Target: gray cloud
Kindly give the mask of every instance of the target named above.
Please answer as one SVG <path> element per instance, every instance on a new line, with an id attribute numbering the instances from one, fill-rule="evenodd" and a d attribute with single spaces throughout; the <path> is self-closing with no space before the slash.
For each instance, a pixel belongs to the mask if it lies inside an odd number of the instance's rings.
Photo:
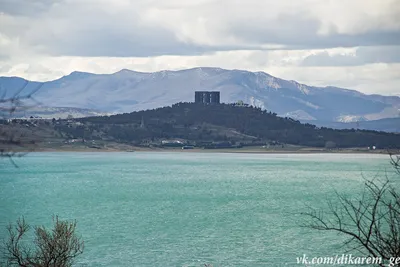
<path id="1" fill-rule="evenodd" d="M 400 63 L 400 46 L 390 46 L 386 47 L 362 47 L 358 48 L 355 55 L 331 55 L 327 52 L 311 55 L 305 58 L 302 63 L 303 66 L 356 66 L 375 63 Z"/>
<path id="2" fill-rule="evenodd" d="M 271 43 L 284 44 L 287 49 L 315 49 L 341 47 L 371 46 L 400 45 L 400 30 L 392 30 L 380 31 L 372 30 L 364 33 L 348 34 L 339 34 L 333 25 L 332 28 L 332 33 L 328 35 L 322 35 L 317 33 L 321 26 L 321 21 L 312 17 L 306 13 L 288 14 L 282 13 L 272 25 L 259 19 L 234 22 L 228 30 L 230 34 L 244 41 L 260 44 L 267 43 Z"/>
<path id="3" fill-rule="evenodd" d="M 7 71 L 11 70 L 12 66 L 8 65 L 2 65 L 4 66 L 0 66 L 0 73 L 3 72 L 9 72 Z"/>
<path id="4" fill-rule="evenodd" d="M 221 45 L 215 46 L 185 42 L 178 40 L 174 33 L 168 30 L 152 26 L 140 26 L 131 24 L 129 30 L 111 25 L 104 25 L 98 28 L 92 27 L 83 27 L 66 33 L 62 36 L 57 37 L 53 35 L 44 36 L 36 35 L 29 39 L 29 44 L 35 47 L 37 52 L 49 54 L 55 56 L 61 55 L 66 56 L 99 57 L 142 57 L 168 55 L 200 55 L 208 52 L 250 49 L 254 49 L 254 47 Z"/>
<path id="5" fill-rule="evenodd" d="M 89 1 L 82 5 L 77 2 L 70 3 L 60 0 L 55 4 L 50 5 L 50 0 L 36 0 L 32 2 L 20 0 L 13 4 L 10 0 L 3 0 L 0 6 L 0 10 L 8 16 L 4 20 L 5 27 L 0 29 L 0 40 L 3 33 L 8 38 L 14 40 L 18 39 L 21 44 L 37 53 L 46 54 L 54 56 L 111 57 L 142 57 L 166 55 L 200 55 L 208 52 L 246 49 L 250 46 L 238 45 L 220 45 L 214 46 L 179 40 L 175 32 L 155 23 L 143 22 L 140 17 L 140 9 L 129 12 L 129 10 L 118 13 L 109 12 L 106 6 Z M 36 12 L 41 12 L 42 16 L 38 17 Z M 74 12 L 66 12 L 67 9 Z"/>
<path id="6" fill-rule="evenodd" d="M 381 29 L 373 28 L 351 34 L 339 33 L 340 29 L 333 24 L 329 24 L 330 34 L 321 35 L 319 31 L 324 24 L 321 20 L 306 9 L 286 11 L 284 5 L 280 6 L 280 1 L 270 1 L 273 5 L 270 10 L 265 11 L 261 8 L 269 6 L 253 0 L 249 0 L 252 5 L 262 5 L 258 8 L 246 9 L 244 4 L 233 3 L 232 9 L 244 7 L 243 13 L 225 9 L 229 2 L 217 1 L 194 1 L 191 5 L 168 0 L 164 3 L 145 0 L 86 1 L 44 0 L 0 0 L 0 12 L 6 14 L 0 33 L 18 40 L 26 48 L 36 53 L 67 56 L 142 57 L 165 55 L 197 55 L 215 51 L 242 50 L 263 50 L 265 44 L 277 44 L 283 46 L 278 49 L 309 49 L 343 47 L 400 45 L 400 32 L 397 28 Z M 393 8 L 387 11 L 388 22 L 392 22 L 393 18 L 397 18 L 399 8 Z M 150 11 L 157 8 L 162 11 L 151 19 L 147 17 Z M 275 12 L 276 16 L 263 16 L 266 11 Z M 232 37 L 239 42 L 231 41 Z M 308 4 L 309 0 L 301 0 Z M 204 20 L 204 25 L 198 22 Z"/>
<path id="7" fill-rule="evenodd" d="M 0 61 L 5 61 L 10 59 L 10 56 L 5 54 L 1 54 L 0 52 Z"/>
<path id="8" fill-rule="evenodd" d="M 140 31 L 135 31 L 128 34 L 118 29 L 113 29 L 109 28 L 96 28 L 85 30 L 77 30 L 73 32 L 67 33 L 65 37 L 57 38 L 48 37 L 40 38 L 34 38 L 30 41 L 32 45 L 37 46 L 38 52 L 47 53 L 53 55 L 81 56 L 128 57 L 141 57 L 165 55 L 178 55 L 199 54 L 208 50 L 198 45 L 180 43 L 171 32 L 162 29 L 149 27 Z M 131 25 L 132 28 L 136 28 L 135 25 Z"/>
<path id="9" fill-rule="evenodd" d="M 48 11 L 52 7 L 50 6 L 56 5 L 63 2 L 62 0 L 0 0 L 0 12 L 10 15 L 15 16 L 38 16 L 44 12 Z"/>

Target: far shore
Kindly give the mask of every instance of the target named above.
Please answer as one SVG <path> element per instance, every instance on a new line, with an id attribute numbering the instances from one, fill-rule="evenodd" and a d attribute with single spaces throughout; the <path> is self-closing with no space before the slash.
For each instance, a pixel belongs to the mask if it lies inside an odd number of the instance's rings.
<path id="1" fill-rule="evenodd" d="M 256 147 L 231 148 L 221 149 L 209 149 L 195 148 L 191 149 L 171 148 L 154 148 L 144 147 L 122 146 L 123 147 L 113 146 L 97 149 L 99 148 L 94 148 L 78 146 L 62 146 L 57 148 L 41 147 L 27 151 L 20 151 L 23 152 L 61 152 L 59 153 L 67 152 L 98 152 L 102 153 L 123 152 L 164 152 L 187 153 L 237 153 L 260 154 L 388 154 L 388 150 L 382 150 L 378 149 L 374 150 L 369 150 L 360 148 L 338 149 L 328 149 L 307 147 L 297 148 L 275 149 L 271 149 Z"/>

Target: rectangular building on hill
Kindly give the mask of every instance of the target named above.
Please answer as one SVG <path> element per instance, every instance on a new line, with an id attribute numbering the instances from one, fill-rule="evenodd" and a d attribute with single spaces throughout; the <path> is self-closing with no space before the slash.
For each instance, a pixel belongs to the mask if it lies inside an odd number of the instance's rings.
<path id="1" fill-rule="evenodd" d="M 219 104 L 220 102 L 220 92 L 218 91 L 196 91 L 195 94 L 195 103 L 215 104 Z"/>

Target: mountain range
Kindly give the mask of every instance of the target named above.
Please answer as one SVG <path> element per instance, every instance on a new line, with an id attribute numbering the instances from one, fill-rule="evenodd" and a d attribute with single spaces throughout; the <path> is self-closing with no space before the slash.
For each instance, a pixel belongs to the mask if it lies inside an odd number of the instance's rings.
<path id="1" fill-rule="evenodd" d="M 283 117 L 290 117 L 303 121 L 344 122 L 367 121 L 400 117 L 400 96 L 367 95 L 357 91 L 330 86 L 324 87 L 309 86 L 293 81 L 284 80 L 270 75 L 264 72 L 253 72 L 241 70 L 229 70 L 218 68 L 203 67 L 176 71 L 162 71 L 149 73 L 139 72 L 124 69 L 112 74 L 96 74 L 81 72 L 73 72 L 56 80 L 41 83 L 27 80 L 17 77 L 0 77 L 0 88 L 10 96 L 26 84 L 24 92 L 28 93 L 41 85 L 40 89 L 35 94 L 35 99 L 44 105 L 53 108 L 58 107 L 81 109 L 85 113 L 120 113 L 157 108 L 170 105 L 179 102 L 194 102 L 194 91 L 200 90 L 221 91 L 221 102 L 229 103 L 241 100 L 248 104 L 272 111 Z"/>

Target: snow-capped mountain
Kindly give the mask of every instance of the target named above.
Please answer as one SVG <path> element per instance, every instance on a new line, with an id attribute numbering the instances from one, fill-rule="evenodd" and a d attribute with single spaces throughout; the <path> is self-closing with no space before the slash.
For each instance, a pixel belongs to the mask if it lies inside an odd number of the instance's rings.
<path id="1" fill-rule="evenodd" d="M 240 70 L 229 70 L 217 68 L 194 68 L 177 71 L 163 71 L 151 73 L 137 72 L 125 69 L 113 74 L 95 74 L 79 72 L 75 72 L 56 80 L 44 83 L 34 97 L 44 105 L 55 107 L 70 107 L 90 109 L 111 113 L 150 109 L 169 105 L 179 102 L 194 102 L 194 91 L 199 90 L 216 90 L 221 92 L 221 101 L 226 103 L 241 100 L 252 105 L 275 112 L 282 116 L 289 116 L 296 119 L 330 121 L 336 121 L 373 120 L 400 117 L 400 97 L 396 96 L 366 95 L 356 91 L 333 87 L 317 87 L 304 85 L 297 82 L 280 79 L 263 72 L 252 72 Z M 8 94 L 15 92 L 23 86 L 26 80 L 16 77 L 0 77 L 0 89 L 7 90 Z M 38 86 L 39 82 L 29 82 L 24 91 L 29 92 Z"/>

